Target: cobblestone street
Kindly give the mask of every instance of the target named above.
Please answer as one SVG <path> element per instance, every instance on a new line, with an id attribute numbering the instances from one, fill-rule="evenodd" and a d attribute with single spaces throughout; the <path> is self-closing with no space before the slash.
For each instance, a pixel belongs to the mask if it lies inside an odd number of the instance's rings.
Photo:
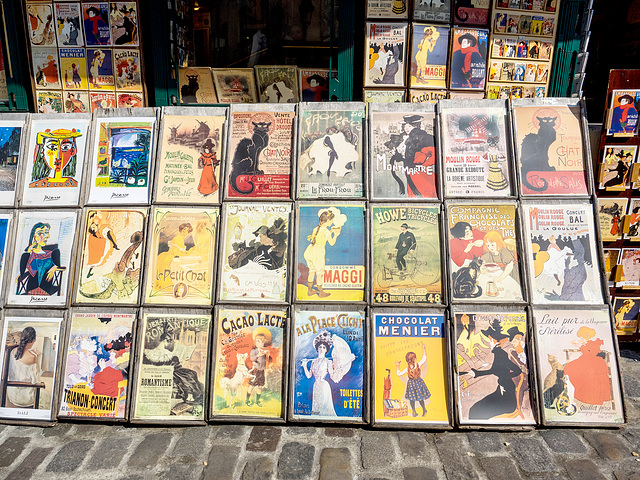
<path id="1" fill-rule="evenodd" d="M 629 424 L 620 429 L 539 429 L 531 432 L 459 431 L 441 433 L 381 430 L 346 427 L 215 425 L 203 427 L 150 428 L 63 423 L 51 428 L 0 426 L 0 478 L 25 480 L 29 478 L 65 479 L 72 478 L 180 479 L 185 478 L 260 480 L 318 478 L 323 480 L 366 479 L 403 479 L 407 480 L 454 479 L 482 479 L 501 480 L 563 478 L 582 480 L 614 479 L 619 480 L 640 479 L 640 424 L 640 353 L 623 349 L 621 362 L 626 393 Z"/>

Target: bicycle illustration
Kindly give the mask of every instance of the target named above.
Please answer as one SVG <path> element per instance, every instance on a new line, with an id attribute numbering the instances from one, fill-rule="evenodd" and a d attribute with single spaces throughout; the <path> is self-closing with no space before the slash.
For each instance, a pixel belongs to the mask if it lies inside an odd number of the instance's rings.
<path id="1" fill-rule="evenodd" d="M 378 263 L 380 270 L 376 275 L 376 283 L 382 288 L 387 288 L 396 285 L 406 284 L 408 278 L 413 286 L 425 287 L 439 283 L 441 278 L 439 265 L 440 253 L 434 246 L 421 244 L 409 250 L 404 259 L 406 263 L 406 268 L 401 271 L 398 270 L 396 262 L 397 251 L 391 251 L 384 254 L 379 258 Z"/>

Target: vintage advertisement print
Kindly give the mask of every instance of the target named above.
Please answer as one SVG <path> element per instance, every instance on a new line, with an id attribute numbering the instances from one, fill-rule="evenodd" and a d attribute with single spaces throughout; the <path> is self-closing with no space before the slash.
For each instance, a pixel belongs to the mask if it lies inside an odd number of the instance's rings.
<path id="1" fill-rule="evenodd" d="M 108 90 L 113 91 L 115 88 L 115 79 L 113 65 L 113 58 L 110 49 L 86 49 L 86 57 L 89 70 L 89 86 L 90 90 Z"/>
<path id="2" fill-rule="evenodd" d="M 287 286 L 290 239 L 291 205 L 275 203 L 268 204 L 254 203 L 249 204 L 227 203 L 223 212 L 225 218 L 220 250 L 219 301 L 236 301 L 283 302 L 287 301 Z"/>
<path id="3" fill-rule="evenodd" d="M 623 225 L 624 239 L 628 239 L 634 242 L 640 241 L 640 198 L 631 198 L 627 210 L 627 214 L 624 218 Z"/>
<path id="4" fill-rule="evenodd" d="M 473 29 L 453 28 L 450 86 L 451 89 L 484 89 L 485 84 L 487 52 L 489 31 L 484 29 Z"/>
<path id="5" fill-rule="evenodd" d="M 140 50 L 127 50 L 113 49 L 113 60 L 116 79 L 116 88 L 120 91 L 142 91 L 141 73 Z"/>
<path id="6" fill-rule="evenodd" d="M 89 99 L 89 92 L 67 91 L 63 92 L 64 104 L 64 113 L 90 113 L 91 111 Z"/>
<path id="7" fill-rule="evenodd" d="M 443 26 L 420 24 L 414 24 L 412 36 L 412 50 L 411 57 L 409 86 L 414 88 L 418 87 L 439 88 L 446 88 L 447 60 L 449 48 L 449 42 L 450 28 L 447 26 Z"/>
<path id="8" fill-rule="evenodd" d="M 117 103 L 116 98 L 116 94 L 113 92 L 90 92 L 90 107 L 93 114 L 97 109 L 106 108 L 116 108 Z"/>
<path id="9" fill-rule="evenodd" d="M 104 303 L 113 304 L 129 304 L 134 305 L 138 303 L 143 266 L 144 257 L 145 227 L 146 210 L 138 209 L 117 210 L 113 209 L 87 209 L 84 227 L 80 234 L 82 259 L 77 275 L 77 290 L 74 302 L 82 304 Z"/>
<path id="10" fill-rule="evenodd" d="M 373 256 L 373 304 L 397 304 L 401 303 L 420 304 L 442 304 L 442 282 L 440 254 L 440 206 L 408 206 L 374 205 L 371 209 Z"/>
<path id="11" fill-rule="evenodd" d="M 58 415 L 64 417 L 87 417 L 109 419 L 125 419 L 128 403 L 127 389 L 129 380 L 133 325 L 137 316 L 132 313 L 94 313 L 74 312 L 71 321 L 68 345 L 65 354 L 64 382 Z"/>
<path id="12" fill-rule="evenodd" d="M 610 287 L 614 286 L 614 274 L 617 269 L 617 266 L 619 262 L 621 251 L 621 249 L 617 248 L 603 248 L 603 256 L 605 271 L 605 275 L 608 281 L 608 286 Z"/>
<path id="13" fill-rule="evenodd" d="M 440 100 L 446 99 L 448 95 L 446 91 L 430 91 L 415 89 L 410 89 L 408 92 L 407 102 L 412 103 L 431 103 L 436 104 Z"/>
<path id="14" fill-rule="evenodd" d="M 608 310 L 534 310 L 534 330 L 536 338 L 537 371 L 543 404 L 541 409 L 544 421 L 548 424 L 577 423 L 592 424 L 624 423 L 621 390 L 614 343 L 612 336 L 610 315 Z"/>
<path id="15" fill-rule="evenodd" d="M 637 133 L 638 129 L 638 108 L 640 108 L 640 90 L 613 90 L 612 95 L 611 104 L 607 128 L 607 135 L 631 136 Z"/>
<path id="16" fill-rule="evenodd" d="M 603 159 L 600 165 L 600 179 L 599 188 L 604 190 L 621 191 L 630 188 L 631 167 L 636 157 L 637 146 L 633 145 L 606 145 L 604 150 Z"/>
<path id="17" fill-rule="evenodd" d="M 455 0 L 453 10 L 455 24 L 485 25 L 489 22 L 488 17 L 490 6 L 490 0 Z"/>
<path id="18" fill-rule="evenodd" d="M 404 20 L 408 18 L 409 12 L 407 0 L 368 0 L 366 3 L 366 18 L 387 18 L 400 19 Z"/>
<path id="19" fill-rule="evenodd" d="M 157 161 L 159 165 L 156 195 L 156 202 L 163 203 L 214 204 L 220 202 L 220 174 L 225 115 L 209 116 L 172 115 L 163 115 L 162 143 Z"/>
<path id="20" fill-rule="evenodd" d="M 63 113 L 63 92 L 59 91 L 45 91 L 39 90 L 36 92 L 37 102 L 37 109 L 38 113 Z"/>
<path id="21" fill-rule="evenodd" d="M 594 221 L 591 206 L 586 204 L 527 205 L 522 207 L 526 232 L 524 242 L 529 250 L 528 267 L 533 303 L 544 304 L 565 304 L 578 303 L 601 304 L 603 300 L 594 226 Z"/>
<path id="22" fill-rule="evenodd" d="M 3 402 L 0 408 L 0 418 L 48 421 L 52 420 L 53 399 L 57 376 L 57 362 L 60 343 L 60 329 L 63 317 L 14 317 L 6 316 L 4 320 L 2 341 L 0 349 L 0 363 L 3 374 Z"/>
<path id="23" fill-rule="evenodd" d="M 145 106 L 143 94 L 140 92 L 127 92 L 123 93 L 118 91 L 117 96 L 117 108 L 140 108 Z"/>
<path id="24" fill-rule="evenodd" d="M 212 69 L 212 73 L 217 96 L 219 103 L 258 103 L 258 99 L 256 86 L 253 69 L 249 68 L 242 68 L 238 69 Z"/>
<path id="25" fill-rule="evenodd" d="M 94 135 L 94 154 L 88 203 L 115 203 L 138 204 L 148 202 L 149 167 L 153 150 L 154 126 L 155 128 L 156 117 L 131 117 L 127 118 L 103 118 L 96 120 Z"/>
<path id="26" fill-rule="evenodd" d="M 363 153 L 363 133 L 364 105 L 358 104 L 356 109 L 347 111 L 323 110 L 306 110 L 302 106 L 299 114 L 300 118 L 299 147 L 301 153 L 299 167 L 299 188 L 298 197 L 303 198 L 319 198 L 327 196 L 350 197 L 362 197 L 364 193 Z"/>
<path id="27" fill-rule="evenodd" d="M 320 310 L 296 310 L 294 321 L 294 345 L 293 359 L 290 363 L 293 371 L 291 389 L 293 393 L 291 397 L 293 418 L 309 420 L 362 422 L 364 409 L 364 370 L 366 364 L 364 343 L 365 313 L 360 311 Z"/>
<path id="28" fill-rule="evenodd" d="M 478 313 L 465 312 L 455 314 L 455 329 L 457 360 L 457 399 L 460 424 L 514 425 L 519 424 L 536 424 L 536 419 L 533 411 L 529 380 L 529 362 L 527 352 L 529 342 L 525 313 Z"/>
<path id="29" fill-rule="evenodd" d="M 398 90 L 384 89 L 385 90 L 373 89 L 363 89 L 363 101 L 368 104 L 369 103 L 400 103 L 405 101 L 405 89 Z"/>
<path id="30" fill-rule="evenodd" d="M 55 11 L 55 15 L 57 23 L 56 31 L 59 47 L 80 47 L 84 46 L 84 40 L 82 30 L 82 14 L 80 4 L 76 3 L 54 3 Z"/>
<path id="31" fill-rule="evenodd" d="M 298 85 L 298 76 L 297 67 L 293 66 L 255 66 L 255 73 L 260 103 L 297 103 L 299 100 Z"/>
<path id="32" fill-rule="evenodd" d="M 8 305 L 62 306 L 66 305 L 70 274 L 73 267 L 73 248 L 77 217 L 76 211 L 22 211 L 18 218 L 14 257 L 11 278 L 7 291 L 7 301 Z"/>
<path id="33" fill-rule="evenodd" d="M 377 86 L 382 87 L 405 86 L 405 78 L 407 27 L 407 23 L 380 23 L 366 22 L 366 39 L 367 65 L 365 71 L 364 87 Z"/>
<path id="34" fill-rule="evenodd" d="M 234 108 L 231 114 L 231 129 L 229 149 L 227 198 L 277 198 L 286 199 L 290 198 L 293 140 L 293 125 L 295 117 L 295 111 L 241 111 Z"/>
<path id="35" fill-rule="evenodd" d="M 60 57 L 60 65 L 62 85 L 65 90 L 88 90 L 87 64 L 85 54 L 85 49 L 81 48 L 62 48 L 58 50 Z"/>
<path id="36" fill-rule="evenodd" d="M 344 302 L 364 302 L 365 284 L 365 205 L 325 204 L 312 204 L 300 205 L 297 218 L 298 224 L 297 264 L 296 297 L 298 301 Z"/>
<path id="37" fill-rule="evenodd" d="M 374 367 L 373 396 L 374 423 L 409 423 L 415 426 L 422 425 L 448 425 L 450 421 L 447 404 L 448 392 L 446 368 L 446 355 L 444 315 L 410 312 L 397 312 L 381 313 L 379 309 L 374 315 L 373 361 Z"/>
<path id="38" fill-rule="evenodd" d="M 56 47 L 56 41 L 55 28 L 56 24 L 53 13 L 51 4 L 44 4 L 40 5 L 27 3 L 27 11 L 29 31 L 29 36 L 32 46 L 41 47 Z"/>
<path id="39" fill-rule="evenodd" d="M 627 335 L 634 334 L 637 330 L 640 311 L 640 297 L 615 297 L 613 300 L 613 308 L 616 332 L 617 335 Z"/>
<path id="40" fill-rule="evenodd" d="M 417 21 L 420 20 L 444 22 L 449 22 L 451 17 L 451 0 L 441 0 L 437 1 L 425 0 L 416 0 L 413 4 L 413 19 Z"/>
<path id="41" fill-rule="evenodd" d="M 444 183 L 446 196 L 509 196 L 512 192 L 510 181 L 511 175 L 506 132 L 506 108 L 489 107 L 451 108 L 444 107 L 441 114 L 444 160 Z"/>
<path id="42" fill-rule="evenodd" d="M 520 278 L 520 268 L 515 210 L 515 205 L 507 204 L 479 205 L 449 204 L 448 209 L 448 229 L 451 282 L 450 288 L 453 300 L 485 302 L 511 302 L 524 300 Z"/>
<path id="43" fill-rule="evenodd" d="M 553 194 L 584 195 L 588 193 L 585 169 L 579 106 L 546 105 L 544 106 L 514 106 L 513 110 L 516 124 L 518 161 L 523 195 L 544 195 Z"/>
<path id="44" fill-rule="evenodd" d="M 615 241 L 622 238 L 623 225 L 621 220 L 627 209 L 628 198 L 607 198 L 601 197 L 597 199 L 598 201 L 598 213 L 600 224 L 600 228 L 602 240 L 606 242 Z"/>
<path id="45" fill-rule="evenodd" d="M 86 42 L 86 46 L 107 46 L 111 45 L 111 41 L 109 21 L 109 3 L 83 3 L 82 7 L 83 13 L 83 23 Z"/>
<path id="46" fill-rule="evenodd" d="M 329 100 L 329 69 L 305 69 L 299 68 L 298 70 L 300 82 L 301 96 L 301 102 L 323 102 Z M 332 71 L 332 80 L 337 79 L 337 71 Z"/>
<path id="47" fill-rule="evenodd" d="M 178 78 L 180 89 L 180 104 L 213 104 L 217 103 L 217 99 L 210 68 L 199 68 L 192 67 L 188 68 L 178 68 Z"/>
<path id="48" fill-rule="evenodd" d="M 140 349 L 140 363 L 136 365 L 136 377 L 133 414 L 132 418 L 136 420 L 189 421 L 204 421 L 205 394 L 208 379 L 209 346 L 211 322 L 211 315 L 158 314 L 145 313 L 141 322 Z"/>
<path id="49" fill-rule="evenodd" d="M 369 117 L 371 132 L 371 154 L 372 197 L 378 199 L 413 199 L 418 198 L 437 199 L 436 154 L 434 130 L 435 115 L 433 111 L 420 112 L 370 111 Z"/>
<path id="50" fill-rule="evenodd" d="M 286 364 L 284 346 L 284 340 L 288 322 L 286 310 L 247 310 L 220 308 L 217 315 L 217 334 L 215 347 L 214 382 L 212 396 L 212 416 L 264 417 L 277 419 L 283 418 L 284 372 L 283 368 Z"/>
<path id="51" fill-rule="evenodd" d="M 81 190 L 88 129 L 90 118 L 63 118 L 32 119 L 29 132 L 29 145 L 23 166 L 25 170 L 22 200 L 22 205 L 33 206 L 67 206 L 78 205 Z"/>
<path id="52" fill-rule="evenodd" d="M 24 120 L 13 121 L 5 120 L 0 120 L 0 205 L 5 206 L 13 206 L 15 198 L 16 180 L 21 147 L 22 137 L 25 126 Z"/>
<path id="53" fill-rule="evenodd" d="M 118 2 L 110 4 L 110 21 L 112 42 L 114 46 L 122 46 L 127 45 L 134 46 L 138 46 L 138 33 L 137 6 L 136 2 Z"/>
<path id="54" fill-rule="evenodd" d="M 622 248 L 621 257 L 619 261 L 619 267 L 616 272 L 615 277 L 615 287 L 621 287 L 624 289 L 629 288 L 634 289 L 640 286 L 640 249 L 636 248 Z"/>
<path id="55" fill-rule="evenodd" d="M 6 260 L 7 252 L 11 223 L 13 220 L 13 214 L 0 214 L 0 285 L 3 285 L 3 281 L 4 273 L 6 266 Z M 3 303 L 4 299 L 0 299 L 0 303 Z"/>
<path id="56" fill-rule="evenodd" d="M 43 48 L 32 48 L 32 64 L 34 72 L 35 89 L 61 89 L 62 87 L 60 80 L 60 69 L 58 61 L 58 52 L 56 48 L 52 47 L 47 47 Z M 60 109 L 55 111 L 62 112 L 62 105 L 60 105 Z"/>
<path id="57" fill-rule="evenodd" d="M 145 304 L 198 305 L 208 306 L 212 304 L 213 280 L 213 272 L 216 248 L 216 234 L 218 211 L 210 208 L 206 210 L 195 208 L 159 208 L 154 209 L 150 229 L 151 240 L 146 278 Z"/>

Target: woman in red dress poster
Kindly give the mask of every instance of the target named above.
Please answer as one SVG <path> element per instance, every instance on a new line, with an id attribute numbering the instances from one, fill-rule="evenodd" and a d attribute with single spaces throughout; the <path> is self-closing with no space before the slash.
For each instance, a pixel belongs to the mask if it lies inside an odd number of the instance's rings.
<path id="1" fill-rule="evenodd" d="M 219 164 L 214 151 L 214 145 L 211 139 L 207 139 L 202 148 L 202 153 L 198 160 L 198 167 L 203 169 L 198 187 L 198 191 L 205 196 L 213 193 L 217 191 L 219 187 L 215 177 L 214 168 Z"/>

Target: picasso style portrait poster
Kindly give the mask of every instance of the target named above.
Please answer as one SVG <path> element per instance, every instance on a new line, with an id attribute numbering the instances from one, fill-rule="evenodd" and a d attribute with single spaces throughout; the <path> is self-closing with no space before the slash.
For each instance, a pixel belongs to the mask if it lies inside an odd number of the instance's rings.
<path id="1" fill-rule="evenodd" d="M 519 302 L 523 300 L 523 293 L 520 272 L 520 262 L 521 256 L 518 251 L 518 239 L 515 204 L 448 204 L 447 214 L 450 266 L 450 291 L 454 301 L 492 302 Z"/>
<path id="2" fill-rule="evenodd" d="M 536 421 L 530 390 L 528 348 L 529 340 L 525 313 L 497 312 L 477 312 L 471 311 L 455 312 L 455 329 L 457 366 L 456 370 L 458 419 L 461 425 L 535 425 Z"/>
<path id="3" fill-rule="evenodd" d="M 32 4 L 30 3 L 26 5 L 27 11 L 30 43 L 33 47 L 56 47 L 55 22 L 51 4 Z"/>
<path id="4" fill-rule="evenodd" d="M 215 334 L 215 357 L 213 365 L 213 384 L 211 406 L 212 417 L 233 417 L 239 419 L 246 417 L 256 417 L 268 419 L 284 419 L 285 372 L 284 367 L 287 363 L 284 346 L 288 320 L 287 310 L 239 309 L 219 307 L 217 311 Z"/>
<path id="5" fill-rule="evenodd" d="M 7 116 L 2 116 L 0 123 L 0 206 L 13 206 L 15 201 L 16 181 L 23 140 L 23 134 L 25 130 L 25 118 L 21 117 L 14 120 L 7 119 Z"/>
<path id="6" fill-rule="evenodd" d="M 637 330 L 640 313 L 640 297 L 615 297 L 612 304 L 614 315 L 615 327 L 617 335 L 629 335 L 634 334 Z"/>
<path id="7" fill-rule="evenodd" d="M 61 344 L 60 331 L 63 319 L 61 314 L 58 316 L 44 317 L 27 317 L 5 316 L 2 339 L 0 346 L 0 367 L 2 372 L 3 402 L 0 406 L 0 418 L 31 421 L 51 421 L 53 417 L 53 406 L 57 377 L 57 368 L 59 349 Z"/>
<path id="8" fill-rule="evenodd" d="M 295 284 L 295 293 L 297 301 L 314 302 L 363 302 L 365 298 L 365 239 L 366 235 L 365 224 L 365 204 L 355 204 L 325 203 L 327 204 L 300 204 L 298 208 L 297 223 L 297 268 Z"/>
<path id="9" fill-rule="evenodd" d="M 571 304 L 576 303 L 599 304 L 603 302 L 602 290 L 593 215 L 591 205 L 585 204 L 555 204 L 523 205 L 522 214 L 524 218 L 525 230 L 524 243 L 527 247 L 529 281 L 533 304 Z"/>
<path id="10" fill-rule="evenodd" d="M 272 198 L 277 199 L 289 199 L 291 195 L 292 161 L 295 112 L 294 106 L 270 108 L 264 105 L 257 108 L 246 105 L 232 105 L 230 116 L 230 128 L 227 170 L 227 186 L 226 197 L 230 199 L 253 198 L 258 199 Z"/>
<path id="11" fill-rule="evenodd" d="M 211 73 L 211 69 L 207 67 L 203 68 L 194 67 L 184 68 L 180 67 L 178 70 L 178 78 L 180 89 L 180 102 L 182 105 L 193 104 L 213 104 L 217 103 L 217 99 Z"/>
<path id="12" fill-rule="evenodd" d="M 622 220 L 627 209 L 628 198 L 622 198 L 618 197 L 612 198 L 599 197 L 597 200 L 598 204 L 598 212 L 601 237 L 602 241 L 611 242 L 622 238 L 623 224 Z"/>
<path id="13" fill-rule="evenodd" d="M 365 45 L 366 61 L 364 87 L 376 86 L 381 87 L 405 87 L 406 50 L 407 35 L 408 27 L 406 23 L 366 22 L 366 40 Z"/>
<path id="14" fill-rule="evenodd" d="M 243 68 L 229 69 L 225 68 L 223 69 L 211 69 L 217 97 L 219 103 L 258 103 L 258 98 L 253 68 Z"/>
<path id="15" fill-rule="evenodd" d="M 536 354 L 538 382 L 540 393 L 542 418 L 545 425 L 558 424 L 620 424 L 624 422 L 622 398 L 616 351 L 611 326 L 612 322 L 608 310 L 534 310 L 534 331 L 536 343 Z"/>
<path id="16" fill-rule="evenodd" d="M 298 74 L 296 66 L 285 65 L 277 66 L 269 66 L 263 65 L 254 67 L 260 103 L 297 103 L 299 99 Z"/>
<path id="17" fill-rule="evenodd" d="M 292 339 L 291 381 L 290 410 L 292 420 L 322 421 L 362 423 L 365 410 L 364 371 L 367 364 L 365 357 L 365 313 L 361 311 L 337 310 L 306 310 L 298 307 L 295 312 Z"/>
<path id="18" fill-rule="evenodd" d="M 215 204 L 220 202 L 220 191 L 222 160 L 222 147 L 225 135 L 225 112 L 222 108 L 209 115 L 195 115 L 163 114 L 161 132 L 162 138 L 157 160 L 158 167 L 155 185 L 155 202 L 162 203 Z"/>
<path id="19" fill-rule="evenodd" d="M 365 112 L 365 103 L 347 103 L 340 106 L 349 110 L 333 110 L 331 104 L 300 104 L 298 112 L 299 122 L 298 145 L 300 153 L 298 176 L 298 198 L 345 197 L 350 199 L 364 196 L 363 135 L 363 127 Z"/>
<path id="20" fill-rule="evenodd" d="M 147 209 L 93 209 L 86 209 L 83 227 L 80 231 L 79 251 L 81 258 L 76 277 L 74 302 L 78 304 L 118 304 L 137 305 L 139 300 L 140 284 L 143 272 L 146 215 Z"/>
<path id="21" fill-rule="evenodd" d="M 485 85 L 486 67 L 488 43 L 489 30 L 481 29 L 467 29 L 454 27 L 453 31 L 451 64 L 450 85 L 450 89 L 459 89 L 463 90 L 472 89 L 484 89 Z"/>
<path id="22" fill-rule="evenodd" d="M 67 343 L 64 352 L 64 375 L 58 417 L 82 417 L 96 419 L 121 420 L 126 418 L 128 409 L 130 364 L 133 341 L 132 334 L 136 317 L 135 313 L 109 313 L 94 311 L 74 311 L 71 318 Z"/>
<path id="23" fill-rule="evenodd" d="M 144 302 L 148 304 L 155 304 L 208 306 L 212 305 L 213 277 L 216 247 L 216 235 L 219 210 L 211 208 L 169 208 L 155 207 L 152 212 L 150 227 L 150 240 L 146 276 L 146 284 Z"/>
<path id="24" fill-rule="evenodd" d="M 373 304 L 443 304 L 440 241 L 440 207 L 435 205 L 372 205 L 370 214 L 372 226 L 372 290 Z"/>
<path id="25" fill-rule="evenodd" d="M 218 301 L 239 302 L 282 303 L 288 300 L 288 280 L 292 204 L 276 203 L 226 203 L 223 208 L 223 221 L 219 253 Z"/>
<path id="26" fill-rule="evenodd" d="M 202 422 L 205 418 L 206 393 L 208 384 L 209 344 L 210 340 L 211 314 L 182 314 L 145 312 L 139 325 L 138 344 L 139 352 L 136 357 L 133 403 L 131 421 L 138 422 L 148 421 L 177 422 Z"/>
<path id="27" fill-rule="evenodd" d="M 447 372 L 446 331 L 443 314 L 400 310 L 386 310 L 377 309 L 373 315 L 374 331 L 372 337 L 373 344 L 371 350 L 373 356 L 372 419 L 375 424 L 409 424 L 413 427 L 423 426 L 429 428 L 437 426 L 447 427 L 450 423 L 448 403 L 449 393 L 449 385 Z"/>
<path id="28" fill-rule="evenodd" d="M 427 106 L 422 106 L 418 109 L 404 106 L 398 111 L 386 105 L 371 105 L 369 109 L 369 123 L 371 143 L 369 153 L 371 160 L 369 164 L 372 185 L 371 192 L 372 198 L 381 200 L 430 199 L 438 199 L 436 164 L 437 152 L 434 132 L 435 126 L 435 110 Z"/>
<path id="29" fill-rule="evenodd" d="M 484 196 L 489 197 L 512 195 L 511 176 L 511 166 L 506 127 L 507 112 L 503 102 L 498 102 L 502 107 L 489 106 L 495 103 L 492 101 L 478 101 L 474 106 L 450 108 L 446 103 L 442 105 L 441 116 L 444 162 L 444 184 L 445 196 Z M 451 105 L 460 105 L 459 101 L 451 101 Z"/>
<path id="30" fill-rule="evenodd" d="M 80 200 L 88 132 L 91 119 L 86 115 L 58 115 L 54 118 L 33 116 L 30 123 L 29 134 L 29 143 L 22 167 L 25 171 L 22 195 L 20 202 L 22 206 L 77 206 Z"/>
<path id="31" fill-rule="evenodd" d="M 598 188 L 613 191 L 623 191 L 631 187 L 630 181 L 632 165 L 636 159 L 637 146 L 633 145 L 606 145 L 604 148 L 603 160 L 600 164 L 600 179 Z"/>
<path id="32" fill-rule="evenodd" d="M 57 24 L 56 32 L 59 47 L 80 47 L 84 46 L 84 39 L 82 31 L 82 14 L 80 4 L 76 3 L 54 3 L 55 12 L 55 16 Z"/>
<path id="33" fill-rule="evenodd" d="M 551 194 L 576 195 L 588 195 L 588 188 L 585 170 L 580 111 L 579 106 L 555 105 L 521 106 L 516 104 L 513 108 L 516 134 L 516 149 L 520 174 L 520 180 L 523 195 L 547 195 Z"/>
<path id="34" fill-rule="evenodd" d="M 610 110 L 608 114 L 607 135 L 626 136 L 632 136 L 638 132 L 638 110 L 640 107 L 640 90 L 614 90 L 611 97 Z"/>
<path id="35" fill-rule="evenodd" d="M 412 28 L 412 48 L 411 52 L 409 86 L 413 88 L 420 87 L 435 88 L 446 88 L 447 62 L 449 47 L 450 27 L 415 23 Z"/>
<path id="36" fill-rule="evenodd" d="M 368 0 L 366 3 L 366 18 L 380 18 L 404 20 L 408 19 L 409 11 L 407 0 Z"/>
<path id="37" fill-rule="evenodd" d="M 440 0 L 435 2 L 423 0 L 413 1 L 413 17 L 414 21 L 436 21 L 449 23 L 451 16 L 451 0 Z"/>
<path id="38" fill-rule="evenodd" d="M 144 204 L 149 202 L 149 186 L 150 166 L 154 149 L 155 117 L 130 117 L 114 118 L 99 117 L 94 121 L 93 138 L 93 149 L 90 184 L 89 183 L 87 204 Z"/>
<path id="39" fill-rule="evenodd" d="M 76 229 L 77 213 L 73 211 L 21 211 L 18 217 L 11 280 L 8 284 L 6 297 L 8 305 L 51 306 L 64 307 L 67 303 L 69 281 L 74 262 L 74 253 L 73 248 Z"/>

